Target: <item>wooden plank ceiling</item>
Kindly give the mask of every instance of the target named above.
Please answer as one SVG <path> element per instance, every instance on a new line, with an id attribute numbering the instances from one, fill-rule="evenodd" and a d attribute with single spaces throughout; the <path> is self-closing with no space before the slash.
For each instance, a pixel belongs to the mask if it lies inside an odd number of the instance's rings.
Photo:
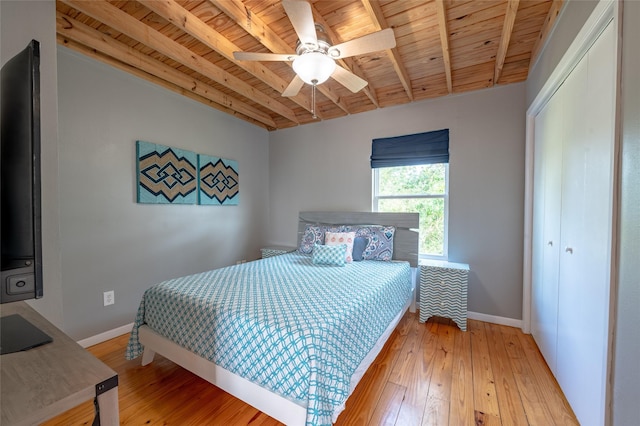
<path id="1" fill-rule="evenodd" d="M 397 45 L 393 49 L 344 59 L 338 63 L 367 81 L 368 86 L 354 94 L 332 79 L 318 86 L 316 101 L 317 119 L 312 117 L 311 86 L 305 85 L 297 96 L 289 98 L 280 96 L 295 75 L 290 62 L 251 62 L 233 60 L 232 51 L 295 53 L 297 36 L 279 0 L 140 0 L 134 1 L 58 0 L 57 5 L 57 31 L 58 43 L 269 130 L 280 129 L 391 106 L 526 80 L 529 70 L 561 8 L 561 0 L 311 0 L 314 20 L 323 26 L 333 44 L 348 41 L 385 28 L 393 28 Z"/>

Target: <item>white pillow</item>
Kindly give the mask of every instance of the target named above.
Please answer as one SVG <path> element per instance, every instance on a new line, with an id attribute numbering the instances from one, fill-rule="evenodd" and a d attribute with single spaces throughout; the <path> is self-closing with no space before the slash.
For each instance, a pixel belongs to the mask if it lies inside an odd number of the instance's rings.
<path id="1" fill-rule="evenodd" d="M 347 245 L 345 262 L 350 263 L 353 261 L 353 248 L 355 237 L 355 232 L 335 233 L 329 232 L 325 232 L 325 245 L 336 245 L 345 244 Z"/>

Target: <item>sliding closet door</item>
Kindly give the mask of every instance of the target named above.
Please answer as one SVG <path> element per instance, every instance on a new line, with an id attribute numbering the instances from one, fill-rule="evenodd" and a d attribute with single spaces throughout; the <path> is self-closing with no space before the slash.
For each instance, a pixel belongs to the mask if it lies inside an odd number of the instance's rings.
<path id="1" fill-rule="evenodd" d="M 534 173 L 533 253 L 532 266 L 532 333 L 540 350 L 551 370 L 555 373 L 556 367 L 558 312 L 558 285 L 561 207 L 563 102 L 562 89 L 561 87 L 543 109 L 535 118 Z"/>
<path id="2" fill-rule="evenodd" d="M 613 164 L 615 73 L 615 51 L 614 26 L 610 24 L 562 86 L 566 100 L 564 110 L 564 127 L 560 266 L 559 270 L 558 331 L 556 377 L 581 424 L 604 424 L 608 343 L 608 317 L 611 260 Z"/>

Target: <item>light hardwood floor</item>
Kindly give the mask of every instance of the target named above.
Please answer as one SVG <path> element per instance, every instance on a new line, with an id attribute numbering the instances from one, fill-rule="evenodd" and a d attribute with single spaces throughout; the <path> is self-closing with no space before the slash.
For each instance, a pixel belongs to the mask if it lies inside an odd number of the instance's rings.
<path id="1" fill-rule="evenodd" d="M 578 425 L 577 421 L 530 335 L 525 335 L 518 329 L 470 320 L 467 332 L 462 332 L 448 319 L 432 318 L 426 323 L 419 323 L 417 314 L 407 313 L 374 363 L 362 379 L 338 420 L 337 425 Z M 128 334 L 89 348 L 91 352 L 116 371 L 120 379 L 119 397 L 121 425 L 280 425 L 276 421 L 158 355 L 150 366 L 140 367 L 140 359 L 125 361 L 124 354 Z M 49 426 L 91 424 L 94 408 L 89 402 L 44 424 Z"/>

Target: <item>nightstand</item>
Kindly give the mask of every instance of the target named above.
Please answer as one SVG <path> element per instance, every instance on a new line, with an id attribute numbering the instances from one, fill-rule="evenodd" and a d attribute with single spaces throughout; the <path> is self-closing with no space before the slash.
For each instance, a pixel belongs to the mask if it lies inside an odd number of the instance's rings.
<path id="1" fill-rule="evenodd" d="M 263 259 L 270 257 L 284 254 L 292 252 L 296 250 L 296 247 L 286 246 L 270 246 L 261 248 L 261 254 Z"/>
<path id="2" fill-rule="evenodd" d="M 440 316 L 449 318 L 455 322 L 461 330 L 466 331 L 467 315 L 467 293 L 469 266 L 465 264 L 433 260 L 423 260 L 419 262 L 420 270 L 420 311 L 419 320 L 423 323 L 433 316 Z"/>

